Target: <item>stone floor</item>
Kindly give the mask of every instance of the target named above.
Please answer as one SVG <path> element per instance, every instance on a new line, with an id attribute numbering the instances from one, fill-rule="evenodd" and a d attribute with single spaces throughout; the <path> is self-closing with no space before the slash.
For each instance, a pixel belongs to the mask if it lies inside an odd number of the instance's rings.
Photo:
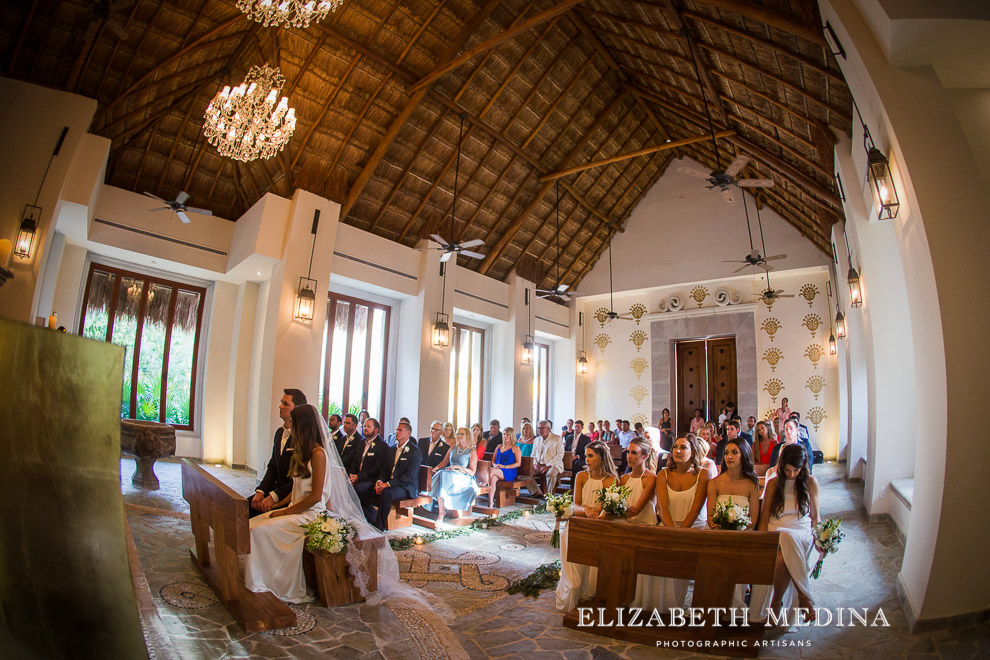
<path id="1" fill-rule="evenodd" d="M 268 633 L 245 634 L 207 587 L 189 560 L 188 549 L 192 544 L 187 505 L 182 499 L 179 463 L 157 462 L 161 490 L 143 491 L 130 486 L 133 460 L 121 459 L 121 482 L 127 516 L 148 591 L 148 613 L 159 622 L 160 635 L 148 634 L 149 639 L 166 639 L 169 647 L 157 649 L 157 657 L 204 658 L 341 658 L 365 660 L 431 659 L 586 660 L 718 657 L 680 649 L 660 649 L 623 642 L 563 628 L 550 591 L 535 599 L 505 593 L 509 584 L 560 555 L 548 545 L 553 519 L 549 515 L 523 517 L 503 526 L 398 552 L 402 579 L 432 595 L 435 608 L 355 605 L 330 609 L 315 605 L 298 606 L 298 628 Z M 767 635 L 776 645 L 762 649 L 760 658 L 790 658 L 936 660 L 990 658 L 990 626 L 985 623 L 961 623 L 938 631 L 910 635 L 894 587 L 904 548 L 888 523 L 868 523 L 861 509 L 861 486 L 845 482 L 837 465 L 825 465 L 815 471 L 822 485 L 821 515 L 842 518 L 846 536 L 838 553 L 827 560 L 821 578 L 813 583 L 813 594 L 819 607 L 882 608 L 890 627 L 820 627 Z M 249 472 L 206 466 L 237 492 L 250 493 L 257 481 Z M 426 532 L 413 526 L 407 533 Z"/>

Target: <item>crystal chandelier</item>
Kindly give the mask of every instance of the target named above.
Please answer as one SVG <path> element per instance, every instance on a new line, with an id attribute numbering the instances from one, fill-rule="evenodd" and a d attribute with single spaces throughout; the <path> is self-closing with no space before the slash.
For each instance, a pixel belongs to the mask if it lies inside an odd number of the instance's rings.
<path id="1" fill-rule="evenodd" d="M 282 150 L 294 131 L 296 122 L 294 109 L 288 107 L 288 99 L 284 97 L 276 103 L 285 80 L 278 69 L 265 66 L 253 66 L 242 84 L 232 89 L 227 85 L 212 100 L 205 113 L 204 133 L 208 141 L 215 146 L 221 155 L 245 162 L 259 158 L 267 159 Z"/>
<path id="2" fill-rule="evenodd" d="M 251 19 L 261 23 L 264 27 L 284 25 L 305 28 L 313 21 L 320 21 L 342 4 L 344 0 L 280 0 L 237 0 L 237 7 Z"/>

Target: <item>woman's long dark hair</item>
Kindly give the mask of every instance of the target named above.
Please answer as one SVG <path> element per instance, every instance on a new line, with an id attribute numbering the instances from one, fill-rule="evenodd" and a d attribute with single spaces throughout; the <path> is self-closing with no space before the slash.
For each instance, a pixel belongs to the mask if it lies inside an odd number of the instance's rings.
<path id="1" fill-rule="evenodd" d="M 753 454 L 748 442 L 743 439 L 738 438 L 734 440 L 728 439 L 723 450 L 723 457 L 719 472 L 725 472 L 727 468 L 725 461 L 724 456 L 730 444 L 735 445 L 740 451 L 740 466 L 742 476 L 750 480 L 759 488 L 759 480 L 754 467 L 754 459 Z"/>
<path id="2" fill-rule="evenodd" d="M 312 475 L 308 466 L 316 447 L 324 447 L 320 430 L 319 414 L 316 408 L 310 404 L 294 407 L 290 413 L 291 429 L 291 441 L 293 445 L 293 456 L 291 457 L 288 475 L 293 477 L 308 478 Z"/>
<path id="3" fill-rule="evenodd" d="M 777 466 L 777 486 L 774 491 L 770 509 L 771 516 L 778 517 L 784 512 L 784 484 L 786 477 L 783 469 L 785 465 L 800 469 L 799 474 L 794 480 L 795 484 L 795 494 L 800 515 L 804 517 L 810 510 L 810 496 L 808 486 L 809 477 L 808 458 L 805 448 L 799 442 L 783 446 L 780 453 Z"/>
<path id="4" fill-rule="evenodd" d="M 602 470 L 605 475 L 618 479 L 619 476 L 613 460 L 608 446 L 604 443 L 600 441 L 596 441 L 587 445 L 587 449 L 593 450 L 598 457 L 602 465 Z"/>

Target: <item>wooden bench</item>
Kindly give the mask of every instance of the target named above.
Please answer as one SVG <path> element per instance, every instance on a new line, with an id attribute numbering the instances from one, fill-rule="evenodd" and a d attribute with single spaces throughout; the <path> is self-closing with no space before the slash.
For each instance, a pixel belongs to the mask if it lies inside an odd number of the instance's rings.
<path id="1" fill-rule="evenodd" d="M 387 520 L 388 530 L 392 530 L 407 527 L 412 525 L 414 521 L 414 511 L 416 507 L 420 507 L 431 502 L 431 498 L 427 496 L 419 496 L 419 497 L 393 501 Z"/>
<path id="2" fill-rule="evenodd" d="M 321 603 L 326 607 L 342 606 L 365 600 L 356 586 L 343 553 L 332 554 L 321 550 L 314 551 L 306 550 L 303 557 L 305 578 L 308 586 L 316 592 Z M 385 546 L 385 535 L 377 534 L 367 538 L 352 539 L 352 542 L 368 554 L 365 565 L 368 575 L 367 592 L 377 591 L 378 550 Z"/>
<path id="3" fill-rule="evenodd" d="M 521 488 L 534 482 L 533 476 L 533 459 L 530 455 L 521 458 L 521 464 L 517 471 L 516 479 L 511 481 L 501 480 L 497 482 L 495 497 L 495 503 L 496 507 L 501 508 L 513 505 L 516 503 Z M 529 503 L 539 502 L 533 498 L 521 498 L 520 501 L 524 501 L 529 500 Z"/>
<path id="4" fill-rule="evenodd" d="M 192 530 L 195 540 L 195 548 L 190 550 L 191 559 L 206 580 L 218 595 L 236 621 L 249 633 L 296 626 L 296 615 L 271 592 L 255 593 L 246 589 L 239 558 L 250 553 L 249 502 L 200 466 L 184 458 L 181 467 L 183 497 L 189 504 Z M 210 529 L 215 543 L 210 544 Z"/>
<path id="5" fill-rule="evenodd" d="M 563 466 L 564 470 L 559 475 L 557 485 L 555 489 L 555 493 L 565 493 L 572 490 L 575 477 L 572 469 L 575 458 L 574 452 L 565 452 L 563 458 Z M 541 485 L 545 488 L 545 482 Z"/>
<path id="6" fill-rule="evenodd" d="M 711 652 L 721 655 L 757 656 L 755 643 L 763 638 L 764 625 L 715 627 L 711 608 L 730 608 L 735 584 L 771 584 L 777 555 L 779 532 L 767 532 L 679 529 L 617 524 L 613 522 L 574 517 L 568 521 L 568 545 L 566 559 L 571 562 L 599 567 L 595 596 L 563 616 L 563 625 L 573 629 L 654 646 L 658 640 L 707 642 L 736 641 L 737 645 L 713 646 Z M 596 609 L 590 626 L 579 626 L 578 607 L 605 608 L 602 621 L 616 621 L 616 609 L 627 607 L 635 595 L 637 574 L 695 580 L 691 608 L 704 608 L 704 626 L 626 627 L 598 626 L 599 616 Z M 651 613 L 644 610 L 645 621 Z M 723 625 L 729 618 L 723 614 Z"/>

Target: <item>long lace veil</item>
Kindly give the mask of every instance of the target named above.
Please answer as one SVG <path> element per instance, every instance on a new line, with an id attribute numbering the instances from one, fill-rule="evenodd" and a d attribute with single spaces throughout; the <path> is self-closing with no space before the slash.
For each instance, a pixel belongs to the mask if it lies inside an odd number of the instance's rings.
<path id="1" fill-rule="evenodd" d="M 358 496 L 349 480 L 348 475 L 325 421 L 317 409 L 313 406 L 319 425 L 322 443 L 327 452 L 328 460 L 324 488 L 329 494 L 327 505 L 333 515 L 344 518 L 353 523 L 357 530 L 357 542 L 348 543 L 346 559 L 356 587 L 369 604 L 373 605 L 399 598 L 413 599 L 423 603 L 429 602 L 425 595 L 417 589 L 407 585 L 400 580 L 397 558 L 386 537 L 383 544 L 377 550 L 377 591 L 368 592 L 370 577 L 367 568 L 368 554 L 376 550 L 371 543 L 364 543 L 360 541 L 381 537 L 382 533 L 366 521 Z"/>

